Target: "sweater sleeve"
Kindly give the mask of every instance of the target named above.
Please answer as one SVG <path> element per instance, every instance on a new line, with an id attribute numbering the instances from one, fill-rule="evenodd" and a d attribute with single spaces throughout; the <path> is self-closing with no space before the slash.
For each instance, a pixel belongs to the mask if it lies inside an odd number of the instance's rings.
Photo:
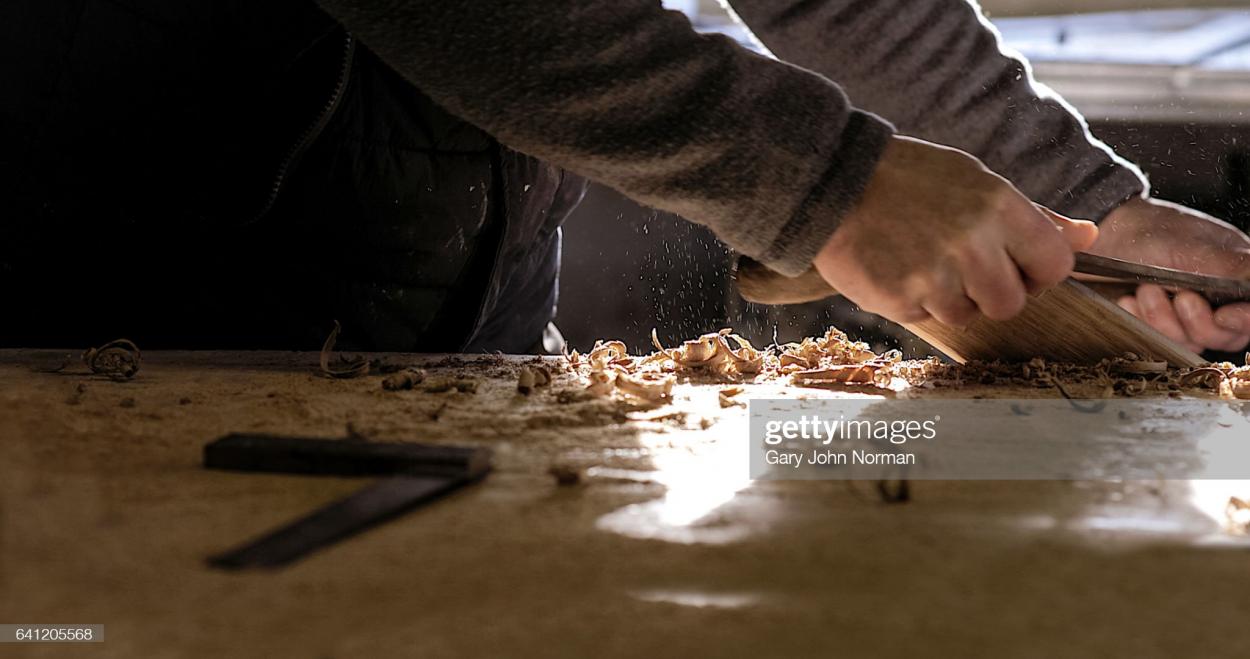
<path id="1" fill-rule="evenodd" d="M 884 120 L 853 108 L 839 87 L 813 72 L 753 53 L 725 37 L 698 35 L 683 14 L 664 10 L 657 0 L 503 0 L 496 2 L 457 2 L 450 0 L 319 0 L 320 6 L 396 70 L 442 106 L 514 148 L 609 185 L 639 201 L 709 226 L 726 244 L 786 274 L 797 274 L 806 269 L 842 216 L 857 202 L 893 129 Z"/>
<path id="2" fill-rule="evenodd" d="M 903 133 L 965 150 L 1005 177 L 1036 202 L 1072 217 L 1099 220 L 1121 203 L 1146 191 L 1147 183 L 1141 172 L 1091 135 L 1082 117 L 1050 90 L 1036 82 L 1025 60 L 1004 51 L 999 35 L 972 0 L 725 0 L 762 43 L 779 58 L 823 74 L 842 86 L 857 106 L 885 117 Z"/>

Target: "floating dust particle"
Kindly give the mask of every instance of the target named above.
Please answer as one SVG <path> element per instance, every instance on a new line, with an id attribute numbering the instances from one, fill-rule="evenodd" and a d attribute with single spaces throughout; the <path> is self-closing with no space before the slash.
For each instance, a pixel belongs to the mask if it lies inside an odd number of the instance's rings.
<path id="1" fill-rule="evenodd" d="M 370 372 L 370 364 L 369 360 L 359 357 L 349 359 L 343 356 L 339 356 L 337 365 L 331 366 L 331 356 L 341 330 L 340 322 L 335 319 L 333 328 L 323 344 L 320 354 L 320 374 L 325 377 L 337 379 L 349 379 L 364 376 Z"/>
<path id="2" fill-rule="evenodd" d="M 90 348 L 82 354 L 83 361 L 92 373 L 104 375 L 116 381 L 123 381 L 131 379 L 140 371 L 141 355 L 139 348 L 131 341 L 127 339 L 118 339 L 107 343 L 97 348 Z"/>

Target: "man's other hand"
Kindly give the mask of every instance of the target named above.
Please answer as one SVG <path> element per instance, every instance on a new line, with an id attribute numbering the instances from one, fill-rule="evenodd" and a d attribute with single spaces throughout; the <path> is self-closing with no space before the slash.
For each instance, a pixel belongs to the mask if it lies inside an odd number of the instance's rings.
<path id="1" fill-rule="evenodd" d="M 1229 224 L 1205 214 L 1182 206 L 1152 199 L 1134 199 L 1117 208 L 1101 223 L 1101 236 L 1090 252 L 1146 264 L 1162 266 L 1197 273 L 1235 278 L 1250 278 L 1250 237 Z M 1250 344 L 1250 303 L 1231 304 L 1214 310 L 1202 296 L 1190 291 L 1179 291 L 1172 297 L 1158 285 L 1142 285 L 1134 295 L 1123 297 L 1118 302 L 1125 309 L 1146 321 L 1165 335 L 1197 352 L 1204 350 L 1240 351 Z"/>
<path id="2" fill-rule="evenodd" d="M 1072 273 L 1075 252 L 1090 248 L 1099 234 L 1094 224 L 1045 214 L 1003 178 L 990 171 L 976 158 L 957 150 L 905 137 L 894 137 L 886 149 L 858 205 L 844 219 L 813 262 L 819 273 L 836 289 L 865 309 L 899 322 L 918 322 L 931 316 L 948 325 L 964 326 L 980 314 L 1001 321 L 1020 313 L 1028 295 L 1058 284 Z"/>

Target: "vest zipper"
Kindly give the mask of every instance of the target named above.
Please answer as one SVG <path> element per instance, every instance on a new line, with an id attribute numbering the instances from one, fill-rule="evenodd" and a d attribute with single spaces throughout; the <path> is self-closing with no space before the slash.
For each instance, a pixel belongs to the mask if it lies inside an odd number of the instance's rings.
<path id="1" fill-rule="evenodd" d="M 498 142 L 493 142 L 492 157 L 493 181 L 499 201 L 500 215 L 498 241 L 494 246 L 492 260 L 489 265 L 489 272 L 483 296 L 478 305 L 470 331 L 458 351 L 464 353 L 477 337 L 485 320 L 486 309 L 490 301 L 491 292 L 496 283 L 496 279 L 500 273 L 500 262 L 508 236 L 509 223 L 508 219 L 510 203 L 507 164 L 508 155 Z M 498 287 L 501 293 L 504 287 L 501 281 Z"/>
<path id="2" fill-rule="evenodd" d="M 244 224 L 252 224 L 258 222 L 272 209 L 280 194 L 285 181 L 290 172 L 302 157 L 314 140 L 321 134 L 338 107 L 348 83 L 354 54 L 355 44 L 354 37 L 350 33 L 345 36 L 342 57 L 337 79 L 331 94 L 316 117 L 299 136 L 286 153 L 275 172 L 269 193 L 264 203 L 257 213 Z"/>

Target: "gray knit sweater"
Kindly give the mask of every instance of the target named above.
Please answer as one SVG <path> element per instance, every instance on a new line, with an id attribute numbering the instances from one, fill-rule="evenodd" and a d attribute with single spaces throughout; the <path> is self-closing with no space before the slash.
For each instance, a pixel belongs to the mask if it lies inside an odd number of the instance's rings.
<path id="1" fill-rule="evenodd" d="M 1074 216 L 1097 219 L 1145 187 L 1139 174 L 1090 137 L 1079 118 L 1055 100 L 1039 96 L 1024 65 L 1001 53 L 996 36 L 966 0 L 730 0 L 730 4 L 781 62 L 753 53 L 722 36 L 696 34 L 683 15 L 661 9 L 658 0 L 319 0 L 319 4 L 399 72 L 443 106 L 515 148 L 607 184 L 637 200 L 706 225 L 732 247 L 790 275 L 805 270 L 843 215 L 856 203 L 893 128 L 883 116 L 905 133 L 969 150 L 1037 201 Z"/>

